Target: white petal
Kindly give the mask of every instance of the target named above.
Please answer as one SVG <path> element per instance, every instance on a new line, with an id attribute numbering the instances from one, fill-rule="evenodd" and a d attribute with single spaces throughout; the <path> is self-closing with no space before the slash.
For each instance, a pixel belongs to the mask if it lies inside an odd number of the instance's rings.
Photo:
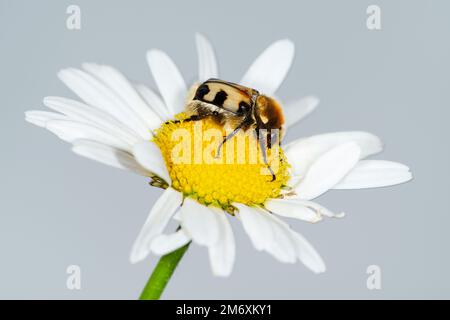
<path id="1" fill-rule="evenodd" d="M 47 129 L 55 134 L 61 139 L 70 143 L 81 139 L 94 141 L 120 149 L 131 152 L 131 145 L 125 141 L 120 137 L 115 136 L 110 132 L 88 124 L 69 120 L 53 120 L 47 122 L 46 127 Z"/>
<path id="2" fill-rule="evenodd" d="M 301 181 L 304 177 L 300 175 L 296 175 L 293 171 L 291 167 L 290 170 L 290 176 L 287 183 L 289 187 L 290 186 L 295 186 L 299 183 L 301 182 Z M 289 193 L 289 190 L 282 190 L 282 193 Z"/>
<path id="3" fill-rule="evenodd" d="M 176 66 L 167 54 L 159 50 L 154 49 L 147 52 L 147 60 L 157 86 L 168 108 L 171 112 L 171 114 L 175 114 L 184 110 L 184 104 L 187 91 L 186 85 L 181 74 Z"/>
<path id="4" fill-rule="evenodd" d="M 361 149 L 355 142 L 349 142 L 338 146 L 325 153 L 314 162 L 306 174 L 305 179 L 298 184 L 295 189 L 298 198 L 308 200 L 315 198 L 332 188 L 343 179 L 358 162 L 360 157 Z"/>
<path id="5" fill-rule="evenodd" d="M 88 104 L 99 109 L 103 110 L 119 120 L 131 130 L 135 131 L 142 139 L 150 139 L 151 135 L 149 130 L 129 107 L 123 101 L 114 91 L 96 78 L 90 74 L 81 70 L 72 68 L 62 70 L 58 73 L 58 77 L 73 91 Z"/>
<path id="6" fill-rule="evenodd" d="M 85 157 L 102 163 L 108 165 L 118 168 L 123 169 L 130 170 L 144 176 L 149 176 L 152 174 L 138 164 L 132 155 L 122 150 L 99 143 L 94 141 L 86 140 L 78 140 L 74 141 L 72 150 L 77 154 Z"/>
<path id="7" fill-rule="evenodd" d="M 361 158 L 364 158 L 370 155 L 378 153 L 382 150 L 382 144 L 379 138 L 368 132 L 350 131 L 348 132 L 339 132 L 323 134 L 313 136 L 296 140 L 288 144 L 285 148 L 285 152 L 287 157 L 295 175 L 304 176 L 311 165 L 315 161 L 326 152 L 339 145 L 348 142 L 354 142 L 358 144 L 361 149 Z"/>
<path id="8" fill-rule="evenodd" d="M 293 60 L 295 48 L 293 42 L 287 39 L 277 41 L 264 50 L 256 59 L 249 68 L 243 77 L 240 83 L 246 86 L 257 89 L 259 91 L 264 94 L 273 95 L 283 81 L 291 66 Z"/>
<path id="9" fill-rule="evenodd" d="M 285 201 L 290 202 L 298 206 L 302 206 L 307 208 L 313 211 L 318 215 L 321 217 L 324 216 L 331 218 L 341 218 L 345 216 L 343 212 L 336 214 L 331 211 L 323 206 L 315 202 L 306 200 L 296 199 L 292 198 L 292 199 L 287 198 L 289 199 L 280 199 L 281 201 Z M 285 215 L 281 214 L 280 215 L 288 217 L 288 215 L 284 214 Z"/>
<path id="10" fill-rule="evenodd" d="M 241 204 L 236 203 L 234 204 L 239 210 L 239 217 L 243 225 L 244 229 L 250 238 L 255 248 L 260 251 L 266 251 L 278 260 L 285 263 L 294 263 L 297 255 L 297 249 L 291 235 L 291 231 L 287 225 L 287 224 L 278 219 L 273 215 L 259 208 L 248 207 Z"/>
<path id="11" fill-rule="evenodd" d="M 92 107 L 80 102 L 73 100 L 60 97 L 45 97 L 43 103 L 49 108 L 66 115 L 68 119 L 87 124 L 90 124 L 110 132 L 112 135 L 120 137 L 131 145 L 137 142 L 140 138 L 138 137 L 124 125 L 119 121 L 109 114 L 99 109 Z"/>
<path id="12" fill-rule="evenodd" d="M 117 94 L 132 112 L 151 130 L 153 130 L 159 127 L 161 123 L 161 119 L 151 109 L 136 91 L 131 83 L 127 80 L 125 76 L 113 67 L 105 65 L 100 65 L 92 63 L 84 63 L 83 68 L 101 81 Z"/>
<path id="13" fill-rule="evenodd" d="M 57 113 L 45 111 L 31 110 L 33 111 L 26 111 L 25 114 L 25 120 L 37 126 L 41 127 L 45 127 L 47 122 L 53 120 L 67 120 L 68 118 L 64 115 Z"/>
<path id="14" fill-rule="evenodd" d="M 179 211 L 172 217 L 175 221 L 176 221 L 180 223 L 181 223 L 181 215 Z"/>
<path id="15" fill-rule="evenodd" d="M 133 245 L 130 257 L 131 263 L 135 263 L 144 259 L 150 251 L 150 245 L 155 236 L 161 234 L 168 223 L 171 217 L 181 204 L 182 202 L 182 194 L 175 190 L 169 187 L 164 192 L 154 205 L 150 212 L 146 221 Z"/>
<path id="16" fill-rule="evenodd" d="M 264 204 L 265 208 L 271 212 L 280 216 L 297 219 L 313 223 L 320 221 L 322 218 L 320 214 L 314 210 L 306 206 L 301 205 L 294 200 L 282 199 L 270 199 Z"/>
<path id="17" fill-rule="evenodd" d="M 172 118 L 173 116 L 170 112 L 167 107 L 159 96 L 152 90 L 146 86 L 142 84 L 138 84 L 137 86 L 136 84 L 136 89 L 142 97 L 147 103 L 154 111 L 163 121 L 166 121 Z"/>
<path id="18" fill-rule="evenodd" d="M 142 166 L 151 172 L 155 174 L 166 181 L 170 186 L 171 182 L 171 179 L 167 170 L 165 162 L 161 154 L 160 150 L 153 142 L 147 141 L 142 141 L 133 146 L 133 154 L 137 162 Z"/>
<path id="19" fill-rule="evenodd" d="M 203 82 L 211 78 L 218 78 L 218 70 L 217 63 L 213 47 L 206 37 L 201 34 L 197 33 L 195 36 L 196 43 L 198 56 L 199 72 L 199 82 Z"/>
<path id="20" fill-rule="evenodd" d="M 226 214 L 220 209 L 213 207 L 208 207 L 200 204 L 196 201 L 186 197 L 181 208 L 180 213 L 182 221 L 181 222 L 182 226 L 188 234 L 192 237 L 193 241 L 200 245 L 211 247 L 217 244 L 219 239 L 221 223 L 219 215 Z"/>
<path id="21" fill-rule="evenodd" d="M 244 228 L 257 250 L 265 250 L 282 262 L 287 262 L 291 263 L 299 259 L 303 264 L 314 272 L 319 273 L 325 271 L 325 265 L 321 257 L 311 245 L 299 234 L 294 231 L 284 222 L 277 218 L 273 215 L 260 209 L 247 207 L 240 204 L 234 204 L 239 210 L 239 216 L 243 224 Z"/>
<path id="22" fill-rule="evenodd" d="M 182 247 L 191 241 L 191 239 L 186 233 L 183 229 L 179 229 L 179 230 L 173 233 L 168 235 L 164 234 L 161 234 L 155 237 L 151 243 L 150 248 L 153 253 L 159 255 L 164 255 L 174 251 Z"/>
<path id="23" fill-rule="evenodd" d="M 381 160 L 362 160 L 349 172 L 350 173 L 333 188 L 336 189 L 353 189 L 372 188 L 390 186 L 406 182 L 412 179 L 412 175 L 408 167 L 402 164 L 394 162 Z"/>
<path id="24" fill-rule="evenodd" d="M 298 122 L 308 115 L 316 108 L 319 103 L 319 99 L 314 96 L 308 96 L 300 99 L 296 101 L 290 102 L 285 104 L 283 109 L 287 128 L 288 127 L 291 126 Z"/>
<path id="25" fill-rule="evenodd" d="M 233 234 L 231 226 L 227 218 L 225 212 L 219 212 L 218 215 L 218 220 L 220 225 L 219 229 L 220 229 L 219 239 L 217 244 L 209 247 L 209 256 L 210 262 L 212 269 L 214 275 L 219 276 L 229 276 L 233 268 L 235 257 L 235 243 Z"/>
<path id="26" fill-rule="evenodd" d="M 326 271 L 326 267 L 324 261 L 318 253 L 314 248 L 303 236 L 296 232 L 292 231 L 292 236 L 296 242 L 297 252 L 297 256 L 300 261 L 308 268 L 312 271 L 316 273 L 322 273 Z"/>

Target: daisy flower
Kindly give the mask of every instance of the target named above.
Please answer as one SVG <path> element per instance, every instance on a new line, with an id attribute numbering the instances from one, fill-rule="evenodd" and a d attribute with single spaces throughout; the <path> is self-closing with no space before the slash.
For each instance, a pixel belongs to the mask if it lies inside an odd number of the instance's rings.
<path id="1" fill-rule="evenodd" d="M 128 170 L 147 177 L 151 185 L 165 189 L 163 193 L 153 206 L 132 248 L 130 258 L 132 264 L 141 261 L 151 252 L 161 256 L 180 251 L 192 242 L 207 248 L 212 272 L 218 276 L 227 276 L 231 273 L 235 257 L 235 242 L 229 219 L 238 218 L 255 248 L 260 251 L 265 251 L 281 262 L 292 263 L 300 261 L 316 274 L 326 271 L 324 261 L 308 241 L 281 218 L 292 218 L 315 224 L 325 217 L 341 217 L 312 200 L 332 189 L 357 189 L 389 186 L 406 182 L 412 178 L 408 167 L 396 162 L 365 159 L 382 151 L 382 142 L 373 134 L 357 131 L 327 133 L 294 140 L 278 150 L 281 159 L 275 181 L 260 173 L 265 163 L 214 164 L 181 164 L 174 161 L 171 155 L 176 145 L 173 136 L 178 129 L 195 135 L 196 124 L 201 123 L 204 130 L 215 126 L 214 122 L 207 118 L 197 121 L 184 121 L 183 114 L 190 92 L 179 70 L 166 53 L 155 49 L 147 52 L 147 60 L 160 95 L 144 85 L 132 83 L 119 71 L 110 66 L 90 63 L 83 64 L 81 69 L 70 68 L 59 71 L 58 76 L 83 102 L 60 97 L 46 97 L 42 103 L 53 111 L 26 111 L 26 120 L 56 134 L 59 138 L 72 144 L 75 153 L 117 168 Z M 294 45 L 289 39 L 277 41 L 264 50 L 251 65 L 239 83 L 274 98 L 294 59 Z M 196 43 L 198 54 L 198 80 L 193 86 L 210 78 L 219 78 L 217 62 L 212 45 L 204 36 L 196 34 Z M 313 95 L 282 104 L 287 128 L 311 113 L 319 101 Z M 178 221 L 180 226 L 175 232 L 166 231 L 167 226 L 172 219 Z"/>

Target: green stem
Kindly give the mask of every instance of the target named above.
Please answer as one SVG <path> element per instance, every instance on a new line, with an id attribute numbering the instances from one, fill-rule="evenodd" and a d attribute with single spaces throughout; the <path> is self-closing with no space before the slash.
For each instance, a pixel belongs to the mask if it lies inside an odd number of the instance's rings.
<path id="1" fill-rule="evenodd" d="M 172 252 L 161 257 L 158 263 L 152 273 L 149 279 L 140 296 L 139 300 L 157 300 L 159 299 L 167 284 L 174 272 L 177 266 L 184 254 L 187 250 L 190 244 L 190 242 L 184 246 Z"/>

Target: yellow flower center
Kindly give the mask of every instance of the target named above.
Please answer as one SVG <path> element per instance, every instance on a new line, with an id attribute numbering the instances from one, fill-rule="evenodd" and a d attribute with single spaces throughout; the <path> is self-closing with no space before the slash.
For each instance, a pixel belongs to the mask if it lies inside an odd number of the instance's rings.
<path id="1" fill-rule="evenodd" d="M 253 130 L 246 131 L 240 130 L 236 135 L 229 139 L 219 148 L 224 137 L 231 132 L 209 117 L 198 121 L 183 121 L 187 116 L 183 114 L 179 114 L 176 121 L 171 121 L 164 124 L 156 131 L 154 141 L 160 148 L 172 181 L 172 187 L 177 190 L 203 204 L 219 206 L 231 213 L 234 211 L 233 202 L 254 205 L 262 204 L 269 198 L 278 198 L 289 177 L 288 170 L 289 165 L 281 148 L 277 145 L 267 148 L 266 161 Z"/>

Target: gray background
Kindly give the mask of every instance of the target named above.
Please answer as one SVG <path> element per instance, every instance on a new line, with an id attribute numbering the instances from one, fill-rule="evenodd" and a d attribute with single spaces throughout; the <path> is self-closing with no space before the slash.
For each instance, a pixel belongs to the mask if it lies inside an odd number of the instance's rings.
<path id="1" fill-rule="evenodd" d="M 364 1 L 143 1 L 1 1 L 0 6 L 1 168 L 0 235 L 0 298 L 60 298 L 65 299 L 94 298 L 135 299 L 158 259 L 154 255 L 136 266 L 128 263 L 130 247 L 160 191 L 147 187 L 146 179 L 75 156 L 67 145 L 48 132 L 24 122 L 23 111 L 42 108 L 42 98 L 47 95 L 73 96 L 55 76 L 59 69 L 89 61 L 112 64 L 131 78 L 154 86 L 145 61 L 145 51 L 155 46 L 167 51 L 179 66 L 187 81 L 195 80 L 197 65 L 193 33 L 200 30 L 211 39 L 218 53 L 222 78 L 237 82 L 252 60 L 272 41 L 289 36 L 296 44 L 296 60 L 279 94 L 285 99 L 311 93 L 319 95 L 323 103 L 315 113 L 290 131 L 289 138 L 337 130 L 366 130 L 378 134 L 386 144 L 386 150 L 378 157 L 407 163 L 416 177 L 413 182 L 392 188 L 329 192 L 319 201 L 335 211 L 348 212 L 346 219 L 327 221 L 314 225 L 293 221 L 292 225 L 312 242 L 327 262 L 328 272 L 316 276 L 300 265 L 282 265 L 266 254 L 255 251 L 238 223 L 233 223 L 238 246 L 234 273 L 226 279 L 212 277 L 204 248 L 192 246 L 167 288 L 164 298 L 344 298 L 450 298 L 449 221 L 449 125 L 450 25 L 448 1 Z M 82 30 L 73 32 L 66 29 L 66 9 L 69 4 L 79 4 L 82 11 Z M 366 27 L 366 7 L 374 3 L 382 7 L 382 31 L 369 31 Z M 82 291 L 66 290 L 66 266 L 77 263 L 82 269 Z M 369 291 L 366 287 L 366 268 L 373 263 L 382 268 L 382 291 Z"/>

